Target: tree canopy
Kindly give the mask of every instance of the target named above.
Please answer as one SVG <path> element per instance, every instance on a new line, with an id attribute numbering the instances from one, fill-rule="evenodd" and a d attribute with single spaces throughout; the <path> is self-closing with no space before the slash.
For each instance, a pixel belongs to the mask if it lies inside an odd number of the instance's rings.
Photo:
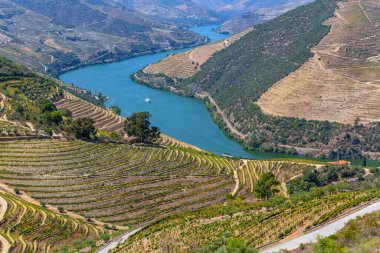
<path id="1" fill-rule="evenodd" d="M 140 112 L 138 113 L 134 113 L 129 117 L 126 119 L 125 124 L 125 130 L 128 135 L 131 136 L 137 137 L 140 142 L 144 142 L 148 140 L 154 140 L 158 138 L 160 134 L 159 128 L 155 126 L 151 126 L 149 119 L 151 116 L 149 112 Z"/>
<path id="2" fill-rule="evenodd" d="M 278 191 L 275 187 L 279 185 L 279 181 L 278 181 L 273 173 L 269 172 L 268 173 L 264 173 L 259 179 L 254 186 L 254 193 L 255 197 L 267 200 L 271 198 Z"/>
<path id="3" fill-rule="evenodd" d="M 36 106 L 40 109 L 42 113 L 56 111 L 57 109 L 53 102 L 45 98 L 41 98 L 36 101 Z"/>
<path id="4" fill-rule="evenodd" d="M 73 134 L 76 138 L 81 139 L 89 139 L 94 137 L 96 133 L 96 129 L 94 125 L 94 120 L 90 118 L 79 118 L 75 120 L 74 120 L 69 127 L 69 132 Z"/>

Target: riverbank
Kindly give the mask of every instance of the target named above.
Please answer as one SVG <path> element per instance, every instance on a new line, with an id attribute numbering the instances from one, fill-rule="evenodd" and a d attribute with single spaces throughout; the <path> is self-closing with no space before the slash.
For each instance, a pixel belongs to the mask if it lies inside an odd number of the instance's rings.
<path id="1" fill-rule="evenodd" d="M 251 147 L 250 142 L 242 143 L 237 136 L 232 135 L 222 118 L 207 99 L 202 99 L 186 96 L 186 94 L 178 94 L 177 90 L 169 87 L 165 90 L 161 87 L 142 85 L 131 77 L 146 66 L 152 63 L 157 62 L 171 54 L 175 54 L 178 51 L 172 51 L 138 57 L 114 63 L 93 65 L 68 72 L 60 76 L 61 80 L 91 91 L 101 92 L 111 99 L 105 102 L 107 106 L 118 105 L 122 110 L 123 116 L 127 116 L 134 112 L 145 111 L 149 111 L 152 116 L 151 120 L 152 124 L 159 126 L 162 132 L 176 139 L 216 154 L 229 154 L 235 157 L 240 157 L 252 159 L 278 159 L 282 158 L 293 159 L 311 159 L 310 157 L 292 155 L 293 151 L 290 149 L 287 155 L 287 149 L 280 146 L 275 146 L 268 152 L 251 151 L 246 149 L 242 146 Z M 149 105 L 143 101 L 148 97 L 152 101 Z M 331 160 L 312 159 L 324 162 Z M 360 164 L 360 160 L 356 160 L 354 164 Z M 211 26 L 206 29 L 212 29 Z"/>
<path id="2" fill-rule="evenodd" d="M 115 63 L 118 62 L 134 58 L 148 55 L 168 52 L 188 49 L 190 47 L 196 47 L 204 45 L 210 42 L 210 40 L 208 37 L 204 37 L 204 41 L 198 41 L 198 42 L 194 44 L 190 44 L 177 47 L 165 48 L 160 49 L 156 50 L 141 52 L 124 55 L 117 56 L 109 59 L 104 59 L 100 60 L 101 58 L 89 61 L 82 62 L 79 64 L 57 70 L 56 72 L 52 74 L 52 77 L 59 79 L 59 76 L 71 71 L 77 70 L 83 68 L 96 65 Z M 108 52 L 109 55 L 113 54 L 110 52 Z"/>

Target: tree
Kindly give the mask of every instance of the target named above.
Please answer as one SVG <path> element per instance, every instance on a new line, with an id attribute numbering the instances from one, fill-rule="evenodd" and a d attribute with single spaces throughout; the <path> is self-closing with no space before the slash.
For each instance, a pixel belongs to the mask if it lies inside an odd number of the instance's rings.
<path id="1" fill-rule="evenodd" d="M 118 106 L 116 105 L 112 105 L 114 106 L 110 106 L 111 111 L 115 114 L 118 115 L 122 114 L 121 113 L 121 108 Z"/>
<path id="2" fill-rule="evenodd" d="M 141 112 L 139 113 L 134 113 L 129 117 L 126 119 L 125 124 L 125 130 L 128 135 L 131 136 L 137 137 L 140 142 L 144 142 L 147 140 L 154 140 L 158 138 L 160 134 L 159 130 L 156 126 L 150 127 L 151 123 L 150 124 L 149 118 L 152 116 L 147 112 Z"/>
<path id="3" fill-rule="evenodd" d="M 320 182 L 318 176 L 315 172 L 316 171 L 311 170 L 307 172 L 304 176 L 304 180 L 309 183 L 315 184 L 315 186 L 320 186 Z"/>
<path id="4" fill-rule="evenodd" d="M 58 209 L 60 213 L 64 213 L 65 211 L 64 207 L 60 206 L 59 205 Z"/>
<path id="5" fill-rule="evenodd" d="M 57 109 L 53 102 L 45 98 L 41 98 L 36 101 L 36 106 L 43 112 L 41 113 L 56 111 Z"/>
<path id="6" fill-rule="evenodd" d="M 365 154 L 362 159 L 362 164 L 361 162 L 362 167 L 366 167 L 367 165 L 367 159 Z"/>
<path id="7" fill-rule="evenodd" d="M 61 112 L 62 116 L 66 117 L 66 118 L 70 117 L 71 119 L 72 115 L 72 112 L 71 111 L 67 109 L 63 109 Z"/>
<path id="8" fill-rule="evenodd" d="M 96 129 L 94 125 L 94 120 L 90 118 L 79 118 L 75 120 L 74 120 L 69 127 L 69 128 L 68 132 L 72 133 L 76 138 L 81 139 L 89 139 L 94 137 L 96 133 Z"/>
<path id="9" fill-rule="evenodd" d="M 18 195 L 22 194 L 21 193 L 20 189 L 18 188 L 14 188 L 14 192 Z"/>
<path id="10" fill-rule="evenodd" d="M 25 111 L 25 107 L 20 104 L 17 104 L 15 107 L 15 112 L 16 112 L 21 116 L 23 116 Z"/>
<path id="11" fill-rule="evenodd" d="M 215 252 L 236 253 L 255 253 L 258 251 L 252 247 L 247 246 L 242 239 L 237 238 L 233 236 L 232 232 L 227 231 L 213 242 L 201 251 L 204 253 Z"/>
<path id="12" fill-rule="evenodd" d="M 75 241 L 74 242 L 74 246 L 77 251 L 77 252 L 81 252 L 80 251 L 83 247 L 83 242 L 79 240 Z"/>
<path id="13" fill-rule="evenodd" d="M 273 196 L 279 190 L 274 188 L 279 185 L 279 181 L 278 181 L 273 173 L 269 172 L 268 173 L 264 173 L 259 179 L 254 186 L 254 195 L 258 198 L 264 199 L 267 200 Z"/>

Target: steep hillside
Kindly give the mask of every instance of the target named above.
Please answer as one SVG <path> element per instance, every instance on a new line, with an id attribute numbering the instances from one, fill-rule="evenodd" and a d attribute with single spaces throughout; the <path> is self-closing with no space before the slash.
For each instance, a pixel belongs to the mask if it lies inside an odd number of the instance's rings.
<path id="1" fill-rule="evenodd" d="M 380 64 L 379 59 L 380 51 L 379 40 L 380 30 L 378 20 L 380 16 L 379 9 L 380 3 L 375 1 L 362 0 L 360 1 L 350 1 L 340 4 L 335 16 L 327 24 L 331 25 L 331 32 L 312 50 L 315 54 L 305 65 L 276 84 L 259 99 L 258 104 L 264 112 L 272 115 L 331 121 L 353 124 L 358 119 L 363 123 L 380 121 L 380 109 L 378 105 L 380 92 Z"/>
<path id="2" fill-rule="evenodd" d="M 380 212 L 378 211 L 350 221 L 342 230 L 341 230 L 336 234 L 326 238 L 318 240 L 317 244 L 311 245 L 304 245 L 299 249 L 291 251 L 291 253 L 307 253 L 330 252 L 338 253 L 359 252 L 376 252 L 376 250 L 380 248 L 380 240 L 378 232 L 380 229 Z"/>
<path id="3" fill-rule="evenodd" d="M 265 16 L 264 14 L 260 14 L 253 11 L 249 11 L 241 16 L 228 20 L 221 25 L 216 29 L 217 32 L 225 34 L 235 34 L 254 26 L 261 23 L 265 21 Z"/>
<path id="4" fill-rule="evenodd" d="M 127 9 L 120 5 L 100 3 L 95 1 L 73 0 L 67 1 L 57 0 L 53 1 L 39 0 L 28 1 L 20 0 L 0 0 L 0 8 L 0 53 L 8 58 L 43 72 L 55 75 L 59 72 L 80 65 L 122 59 L 137 55 L 197 44 L 206 41 L 202 37 L 186 29 L 181 29 L 174 25 L 160 22 L 152 18 Z"/>
<path id="5" fill-rule="evenodd" d="M 248 34 L 232 45 L 226 50 L 214 55 L 193 78 L 185 81 L 181 84 L 191 92 L 202 91 L 209 91 L 222 108 L 232 108 L 244 111 L 248 105 L 259 98 L 262 93 L 272 86 L 274 82 L 281 79 L 298 68 L 312 56 L 310 48 L 318 44 L 321 39 L 329 33 L 329 27 L 322 24 L 328 19 L 332 17 L 336 8 L 336 1 L 328 0 L 321 0 L 307 6 L 298 8 L 283 15 L 278 18 L 255 27 L 254 31 Z"/>
<path id="6" fill-rule="evenodd" d="M 161 0 L 97 0 L 97 2 L 114 2 L 119 3 L 134 11 L 157 18 L 157 19 L 190 26 L 194 25 L 215 24 L 226 22 L 223 26 L 227 29 L 220 29 L 221 32 L 234 31 L 233 33 L 237 33 L 250 27 L 256 23 L 255 15 L 248 19 L 246 13 L 257 13 L 261 16 L 265 16 L 268 19 L 279 15 L 299 5 L 313 1 L 311 0 L 248 0 L 244 1 L 238 0 L 177 0 L 173 1 Z M 244 21 L 242 23 L 232 22 L 234 20 Z"/>
<path id="7" fill-rule="evenodd" d="M 213 55 L 200 69 L 195 75 L 187 79 L 172 81 L 159 75 L 152 79 L 146 78 L 141 80 L 156 86 L 171 86 L 172 90 L 185 95 L 195 95 L 205 99 L 215 120 L 231 135 L 244 140 L 248 147 L 275 152 L 279 147 L 284 148 L 296 147 L 298 152 L 331 157 L 361 157 L 364 152 L 374 157 L 379 150 L 378 140 L 377 107 L 373 105 L 376 97 L 377 52 L 375 30 L 368 26 L 364 26 L 359 22 L 369 23 L 368 18 L 376 19 L 378 13 L 374 11 L 366 11 L 368 19 L 360 7 L 375 10 L 376 3 L 372 1 L 351 1 L 339 3 L 337 18 L 333 18 L 338 7 L 336 0 L 319 0 L 313 3 L 297 8 L 279 17 L 255 27 L 254 30 L 227 48 Z M 353 24 L 346 24 L 337 38 L 344 40 L 354 37 L 358 39 L 349 44 L 339 43 L 335 45 L 332 41 L 338 28 L 331 25 L 334 19 L 339 23 L 346 22 L 342 18 L 343 6 L 356 5 L 356 10 L 352 8 L 350 22 L 360 26 L 352 30 Z M 309 71 L 311 66 L 327 68 L 324 72 Z M 337 79 L 329 68 L 335 68 L 341 79 Z M 357 80 L 358 84 L 347 82 L 349 78 Z M 347 113 L 338 113 L 339 109 L 344 109 L 345 104 Z M 356 34 L 367 34 L 361 40 Z M 330 45 L 327 49 L 323 49 L 323 44 Z M 352 125 L 341 124 L 348 122 Z"/>
<path id="8" fill-rule="evenodd" d="M 87 248 L 84 252 L 88 252 L 96 243 L 101 241 L 100 234 L 109 234 L 106 230 L 101 227 L 94 224 L 87 223 L 83 220 L 75 218 L 50 210 L 46 207 L 42 207 L 24 200 L 18 196 L 9 193 L 3 190 L 1 184 L 0 193 L 0 244 L 2 252 L 60 252 L 75 247 L 80 249 Z"/>
<path id="9" fill-rule="evenodd" d="M 182 252 L 219 252 L 233 245 L 238 248 L 247 248 L 251 250 L 242 252 L 257 252 L 253 249 L 259 249 L 268 245 L 303 235 L 308 229 L 340 214 L 344 214 L 353 208 L 376 199 L 380 194 L 374 183 L 369 181 L 362 184 L 372 185 L 372 190 L 352 190 L 348 184 L 344 187 L 340 188 L 343 184 L 327 187 L 317 187 L 306 193 L 290 195 L 289 199 L 276 198 L 271 201 L 261 201 L 254 203 L 250 203 L 237 198 L 229 200 L 223 205 L 217 205 L 195 212 L 189 212 L 174 216 L 168 219 L 164 219 L 143 230 L 130 238 L 127 242 L 117 248 L 112 252 L 157 252 L 161 251 Z M 362 236 L 372 230 L 374 239 L 376 234 L 375 230 L 361 228 L 354 231 L 362 230 Z M 350 245 L 355 245 L 356 240 L 350 238 Z M 342 252 L 334 250 L 330 251 L 316 251 L 319 252 Z M 356 187 L 361 184 L 351 182 Z M 371 228 L 377 223 L 375 221 Z"/>
<path id="10" fill-rule="evenodd" d="M 113 144 L 100 144 L 77 141 L 21 141 L 4 143 L 1 147 L 1 165 L 0 182 L 12 188 L 16 188 L 36 200 L 45 202 L 54 207 L 62 207 L 66 210 L 85 216 L 89 214 L 97 220 L 106 223 L 132 227 L 139 227 L 184 211 L 199 210 L 214 204 L 223 203 L 228 195 L 238 196 L 242 199 L 248 200 L 252 199 L 253 185 L 261 174 L 272 171 L 281 184 L 277 186 L 279 192 L 286 197 L 287 192 L 285 181 L 303 172 L 305 168 L 310 168 L 314 166 L 289 162 L 247 161 L 233 160 L 186 148 L 159 146 L 148 146 Z"/>
<path id="11" fill-rule="evenodd" d="M 149 15 L 154 17 L 157 19 L 184 25 L 189 25 L 189 26 L 214 23 L 219 23 L 227 18 L 225 14 L 218 11 L 216 7 L 224 2 L 223 0 L 201 1 L 197 0 L 177 0 L 173 1 L 163 0 L 111 0 L 117 2 L 133 10 L 141 13 L 145 15 Z"/>
<path id="12" fill-rule="evenodd" d="M 55 108 L 50 109 L 45 111 L 40 103 L 46 101 L 53 101 L 60 98 L 63 94 L 63 90 L 57 81 L 29 70 L 25 67 L 14 63 L 0 56 L 0 135 L 34 135 L 38 134 L 38 130 L 45 130 L 54 131 L 58 133 L 62 131 L 65 123 Z"/>
<path id="13" fill-rule="evenodd" d="M 159 62 L 155 63 L 149 65 L 140 72 L 134 75 L 137 81 L 145 82 L 154 86 L 160 86 L 164 87 L 178 79 L 185 79 L 191 77 L 201 69 L 203 64 L 216 53 L 228 47 L 252 30 L 252 27 L 240 33 L 236 34 L 225 40 L 206 44 L 207 45 L 200 46 L 185 52 L 171 55 Z M 169 77 L 165 82 L 160 83 L 164 76 Z M 156 79 L 160 81 L 153 81 Z M 166 81 L 170 83 L 165 84 Z"/>

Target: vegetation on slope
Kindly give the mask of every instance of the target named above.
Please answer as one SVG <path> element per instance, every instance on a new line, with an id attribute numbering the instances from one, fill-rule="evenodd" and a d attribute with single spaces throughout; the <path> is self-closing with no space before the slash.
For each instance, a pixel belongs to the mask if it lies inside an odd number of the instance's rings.
<path id="1" fill-rule="evenodd" d="M 380 247 L 380 237 L 379 233 L 380 227 L 380 212 L 375 212 L 358 218 L 354 220 L 349 221 L 347 225 L 341 230 L 336 234 L 320 240 L 314 245 L 303 245 L 302 249 L 298 249 L 297 252 L 301 252 L 324 253 L 328 252 L 339 253 L 362 252 L 377 252 Z"/>
<path id="2" fill-rule="evenodd" d="M 237 109 L 249 115 L 246 108 L 273 84 L 298 68 L 312 56 L 310 49 L 318 43 L 329 31 L 329 27 L 322 23 L 332 17 L 336 7 L 336 0 L 319 0 L 314 3 L 297 8 L 273 20 L 255 27 L 255 31 L 248 34 L 222 52 L 217 54 L 203 66 L 201 71 L 192 78 L 182 83 L 191 92 L 198 90 L 208 90 L 222 108 Z"/>
<path id="3" fill-rule="evenodd" d="M 177 25 L 159 21 L 148 15 L 142 15 L 113 1 L 56 0 L 52 1 L 42 0 L 11 0 L 2 2 L 2 7 L 8 12 L 0 17 L 1 42 L 0 53 L 8 58 L 42 72 L 56 76 L 64 71 L 87 64 L 99 63 L 125 59 L 133 56 L 201 44 L 205 42 L 205 38 L 187 29 L 181 28 Z"/>
<path id="4" fill-rule="evenodd" d="M 362 125 L 359 120 L 355 125 L 346 125 L 324 121 L 307 120 L 288 117 L 277 117 L 264 114 L 255 103 L 261 95 L 275 83 L 299 68 L 313 56 L 311 48 L 318 44 L 331 29 L 323 23 L 334 15 L 337 5 L 337 0 L 319 0 L 310 4 L 295 9 L 275 19 L 255 27 L 255 30 L 224 50 L 216 54 L 202 66 L 202 70 L 191 78 L 174 83 L 167 82 L 167 85 L 174 85 L 178 92 L 188 95 L 207 92 L 213 98 L 235 128 L 248 137 L 244 141 L 248 147 L 268 151 L 275 151 L 283 148 L 296 147 L 307 148 L 300 151 L 331 158 L 341 157 L 350 158 L 359 158 L 363 156 L 363 152 L 379 152 L 379 124 L 374 123 L 366 125 Z M 215 106 L 206 99 L 207 104 L 216 122 L 230 135 L 234 136 Z"/>
<path id="5" fill-rule="evenodd" d="M 257 201 L 253 202 L 231 197 L 222 205 L 214 205 L 199 211 L 179 214 L 170 218 L 163 219 L 133 236 L 124 244 L 118 247 L 114 252 L 146 252 L 163 250 L 163 246 L 173 252 L 214 252 L 206 250 L 218 244 L 221 238 L 226 237 L 225 232 L 229 233 L 229 237 L 237 240 L 250 247 L 258 247 L 282 239 L 296 231 L 306 229 L 319 224 L 363 203 L 367 202 L 380 196 L 378 187 L 380 180 L 378 174 L 369 174 L 361 179 L 356 175 L 346 178 L 338 179 L 333 183 L 323 187 L 314 185 L 307 191 L 292 192 L 287 198 L 277 195 L 269 200 Z M 322 176 L 326 168 L 319 169 Z M 343 171 L 343 168 L 336 168 Z"/>
<path id="6" fill-rule="evenodd" d="M 3 114 L 6 114 L 6 120 L 20 122 L 21 126 L 28 122 L 39 128 L 48 129 L 46 128 L 57 130 L 62 128 L 61 122 L 62 124 L 64 121 L 61 112 L 58 112 L 52 101 L 57 99 L 62 96 L 63 92 L 56 81 L 33 72 L 22 66 L 17 65 L 6 59 L 1 57 L 0 60 L 0 70 L 1 74 L 0 81 L 0 92 L 5 98 Z"/>
<path id="7" fill-rule="evenodd" d="M 79 250 L 86 247 L 94 248 L 100 234 L 106 233 L 106 230 L 95 225 L 85 223 L 83 220 L 75 219 L 64 215 L 58 214 L 45 207 L 37 206 L 7 193 L 0 192 L 0 199 L 2 204 L 1 208 L 5 208 L 4 216 L 0 220 L 0 237 L 4 238 L 9 245 L 11 252 L 50 252 L 68 252 L 69 248 Z M 3 248 L 7 245 L 1 245 Z"/>

